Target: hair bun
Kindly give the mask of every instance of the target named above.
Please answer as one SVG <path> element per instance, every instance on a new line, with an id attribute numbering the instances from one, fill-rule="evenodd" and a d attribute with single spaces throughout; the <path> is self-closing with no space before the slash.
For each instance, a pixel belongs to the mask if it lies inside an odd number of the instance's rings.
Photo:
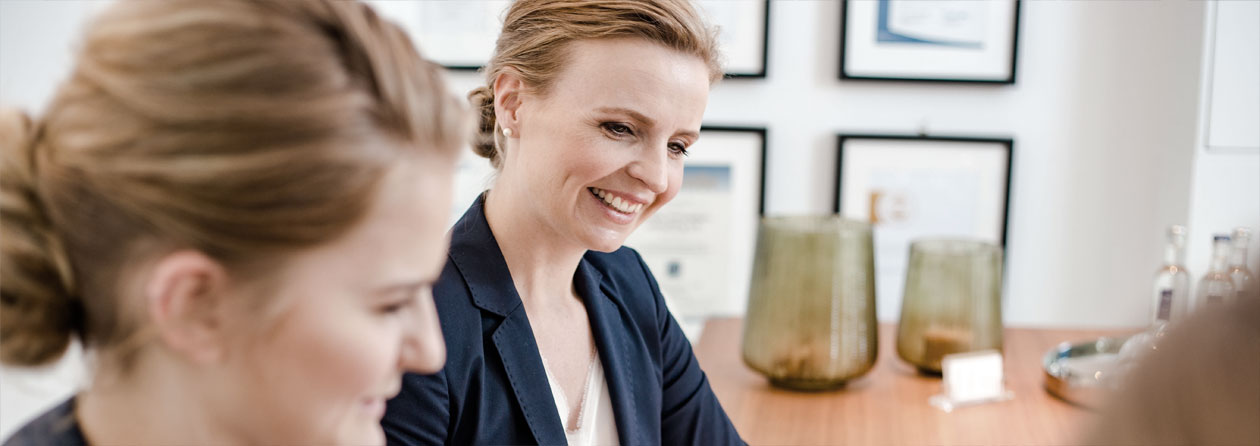
<path id="1" fill-rule="evenodd" d="M 471 91 L 468 95 L 469 101 L 477 115 L 478 123 L 477 132 L 472 143 L 474 152 L 479 156 L 489 159 L 497 169 L 499 163 L 498 150 L 496 142 L 496 122 L 493 91 L 489 87 L 481 86 Z"/>
<path id="2" fill-rule="evenodd" d="M 25 113 L 14 110 L 0 110 L 0 253 L 3 257 L 0 263 L 0 361 L 9 364 L 30 366 L 44 364 L 58 359 L 68 346 L 73 333 L 79 329 L 77 306 L 69 285 L 69 269 L 60 243 L 52 228 L 37 192 L 34 154 L 36 142 L 36 127 Z"/>

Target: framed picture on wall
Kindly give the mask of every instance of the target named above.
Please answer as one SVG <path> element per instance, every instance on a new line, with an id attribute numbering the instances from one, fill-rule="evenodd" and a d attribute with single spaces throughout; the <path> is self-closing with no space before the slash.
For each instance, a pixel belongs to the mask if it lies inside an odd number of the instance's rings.
<path id="1" fill-rule="evenodd" d="M 841 9 L 840 79 L 854 79 L 1011 84 L 1015 83 L 1020 1 L 1016 0 L 969 1 L 944 0 L 938 1 L 904 0 L 846 0 Z"/>
<path id="2" fill-rule="evenodd" d="M 449 69 L 460 70 L 477 70 L 487 63 L 493 52 L 502 24 L 502 17 L 510 4 L 511 0 L 411 1 L 366 0 L 382 16 L 399 24 L 409 35 L 423 56 Z"/>
<path id="3" fill-rule="evenodd" d="M 381 15 L 400 24 L 417 45 L 425 57 L 453 70 L 477 70 L 486 64 L 493 53 L 497 38 L 502 26 L 502 18 L 511 4 L 511 0 L 409 1 L 367 0 Z M 719 29 L 719 44 L 725 60 L 726 77 L 765 78 L 768 47 L 769 0 L 699 0 L 697 5 L 709 24 Z"/>
<path id="4" fill-rule="evenodd" d="M 1011 139 L 843 134 L 838 136 L 835 212 L 847 218 L 871 222 L 874 228 L 876 269 L 877 312 L 884 317 L 895 317 L 899 312 L 910 241 L 925 237 L 953 237 L 983 240 L 1005 246 L 1010 195 L 1013 143 Z"/>
<path id="5" fill-rule="evenodd" d="M 690 149 L 685 163 L 683 183 L 677 196 L 641 225 L 624 243 L 638 250 L 655 276 L 675 315 L 681 318 L 698 318 L 712 316 L 741 314 L 745 309 L 755 244 L 757 224 L 764 211 L 764 189 L 766 146 L 766 129 L 755 128 L 705 126 L 700 138 Z"/>
<path id="6" fill-rule="evenodd" d="M 718 40 L 724 60 L 726 77 L 739 78 L 766 78 L 767 67 L 770 6 L 770 0 L 700 0 L 695 3 L 706 17 L 710 26 L 715 26 L 718 30 Z"/>

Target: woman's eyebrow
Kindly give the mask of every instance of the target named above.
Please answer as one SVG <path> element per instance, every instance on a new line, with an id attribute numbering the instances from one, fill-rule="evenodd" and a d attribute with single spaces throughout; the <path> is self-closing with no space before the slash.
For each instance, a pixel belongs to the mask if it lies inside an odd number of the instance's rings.
<path id="1" fill-rule="evenodd" d="M 617 114 L 624 114 L 646 126 L 653 127 L 655 126 L 655 121 L 644 114 L 632 109 L 621 107 L 600 107 L 595 110 L 602 113 Z"/>
<path id="2" fill-rule="evenodd" d="M 424 286 L 433 284 L 435 282 L 430 279 L 422 279 L 424 280 L 402 282 L 389 284 L 378 288 L 373 291 L 373 294 L 380 296 L 385 296 L 403 292 L 410 294 Z"/>
<path id="3" fill-rule="evenodd" d="M 623 114 L 628 116 L 633 120 L 638 121 L 642 124 L 649 127 L 654 127 L 656 122 L 644 114 L 629 108 L 619 107 L 601 107 L 596 109 L 597 112 L 613 114 Z M 699 140 L 699 132 L 691 130 L 683 130 L 674 135 L 688 138 L 695 140 Z"/>

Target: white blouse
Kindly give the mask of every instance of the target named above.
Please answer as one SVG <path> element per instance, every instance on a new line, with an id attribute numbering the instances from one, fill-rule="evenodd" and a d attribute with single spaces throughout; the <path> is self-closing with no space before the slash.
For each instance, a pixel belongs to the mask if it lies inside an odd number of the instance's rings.
<path id="1" fill-rule="evenodd" d="M 602 364 L 596 354 L 589 364 L 582 399 L 578 402 L 581 406 L 576 428 L 570 431 L 567 422 L 572 407 L 567 400 L 563 391 L 551 371 L 546 358 L 542 357 L 544 368 L 567 440 L 569 446 L 582 445 L 614 446 L 619 444 L 614 414 Z"/>

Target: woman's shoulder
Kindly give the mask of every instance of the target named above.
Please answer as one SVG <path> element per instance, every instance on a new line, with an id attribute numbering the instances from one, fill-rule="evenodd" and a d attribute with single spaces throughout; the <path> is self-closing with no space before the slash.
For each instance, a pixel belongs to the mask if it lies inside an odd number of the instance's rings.
<path id="1" fill-rule="evenodd" d="M 87 443 L 74 416 L 74 406 L 75 400 L 73 397 L 45 412 L 25 425 L 4 442 L 4 446 L 25 446 L 30 445 L 53 446 L 85 446 Z"/>
<path id="2" fill-rule="evenodd" d="M 656 280 L 638 252 L 632 248 L 623 246 L 619 249 L 609 253 L 589 251 L 584 258 L 591 268 L 599 273 L 601 284 L 605 292 L 618 301 L 622 302 L 634 315 L 655 320 L 662 305 L 659 289 Z"/>

